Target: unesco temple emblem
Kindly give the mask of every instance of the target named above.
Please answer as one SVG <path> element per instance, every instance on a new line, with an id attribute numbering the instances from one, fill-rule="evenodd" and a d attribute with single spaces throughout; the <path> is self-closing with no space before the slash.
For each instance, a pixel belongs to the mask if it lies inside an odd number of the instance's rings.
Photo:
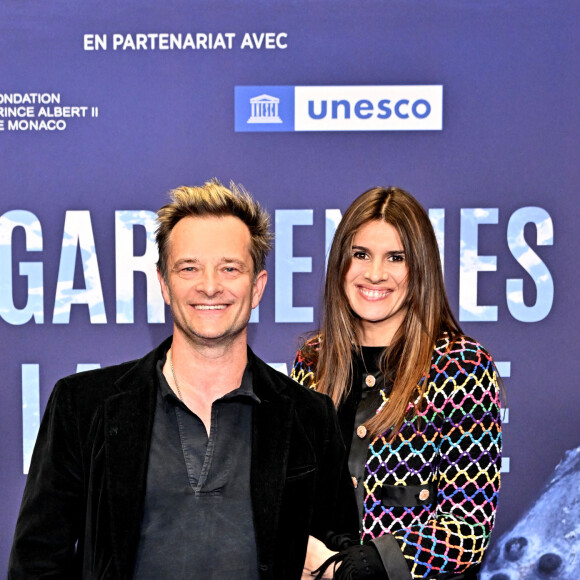
<path id="1" fill-rule="evenodd" d="M 283 123 L 282 119 L 278 116 L 278 108 L 280 99 L 266 94 L 261 95 L 250 99 L 251 109 L 251 116 L 246 123 Z"/>

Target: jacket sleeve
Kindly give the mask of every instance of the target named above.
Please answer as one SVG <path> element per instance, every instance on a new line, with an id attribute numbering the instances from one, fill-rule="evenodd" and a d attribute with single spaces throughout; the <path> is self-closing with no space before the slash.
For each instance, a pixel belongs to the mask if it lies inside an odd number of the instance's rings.
<path id="1" fill-rule="evenodd" d="M 346 534 L 358 539 L 359 533 L 359 523 L 353 487 L 348 471 L 348 467 L 346 455 L 335 409 L 331 399 L 326 396 L 327 414 L 327 419 L 317 485 L 317 497 L 313 520 L 312 535 L 327 543 L 333 536 Z"/>
<path id="2" fill-rule="evenodd" d="M 323 444 L 324 450 L 320 470 L 318 486 L 319 497 L 316 502 L 315 527 L 312 534 L 323 541 L 327 541 L 331 536 L 347 534 L 358 538 L 360 526 L 352 482 L 348 470 L 348 463 L 335 408 L 330 398 L 326 397 L 327 418 Z M 313 364 L 304 357 L 303 353 L 299 350 L 291 374 L 292 378 L 304 386 L 314 388 L 315 384 Z"/>
<path id="3" fill-rule="evenodd" d="M 310 388 L 315 388 L 315 379 L 314 366 L 310 360 L 305 356 L 303 351 L 299 350 L 296 356 L 290 376 L 293 379 L 303 386 Z"/>
<path id="4" fill-rule="evenodd" d="M 8 576 L 9 580 L 40 578 L 67 578 L 72 572 L 75 549 L 82 523 L 83 467 L 77 415 L 74 402 L 65 380 L 61 380 L 55 387 L 49 399 L 40 427 L 32 457 L 16 527 L 9 565 Z"/>
<path id="5" fill-rule="evenodd" d="M 481 562 L 489 541 L 494 522 L 500 481 L 501 450 L 500 401 L 497 373 L 490 355 L 477 343 L 463 340 L 461 348 L 435 362 L 430 376 L 432 395 L 422 416 L 427 423 L 436 413 L 441 419 L 436 508 L 424 523 L 416 522 L 407 527 L 392 528 L 390 533 L 373 540 L 385 562 L 390 580 L 403 580 L 409 578 L 436 578 L 447 573 L 460 573 Z M 401 554 L 406 561 L 410 575 L 400 568 Z"/>

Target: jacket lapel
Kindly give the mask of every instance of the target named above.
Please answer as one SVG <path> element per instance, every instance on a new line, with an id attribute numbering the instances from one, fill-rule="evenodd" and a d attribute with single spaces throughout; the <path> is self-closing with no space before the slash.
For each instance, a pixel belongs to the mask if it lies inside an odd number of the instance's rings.
<path id="1" fill-rule="evenodd" d="M 106 477 L 110 514 L 112 547 L 120 577 L 131 577 L 140 534 L 140 528 L 146 488 L 148 459 L 157 392 L 156 363 L 169 345 L 165 343 L 142 359 L 125 375 L 117 381 L 118 394 L 108 398 L 105 402 L 104 415 L 104 430 L 106 457 Z"/>
<path id="2" fill-rule="evenodd" d="M 294 411 L 294 401 L 289 397 L 283 395 L 284 384 L 277 379 L 275 372 L 250 352 L 249 356 L 253 357 L 253 375 L 254 391 L 262 402 L 254 408 L 253 423 L 251 477 L 251 485 L 256 539 L 260 561 L 272 562 L 274 558 L 274 549 L 286 474 Z"/>

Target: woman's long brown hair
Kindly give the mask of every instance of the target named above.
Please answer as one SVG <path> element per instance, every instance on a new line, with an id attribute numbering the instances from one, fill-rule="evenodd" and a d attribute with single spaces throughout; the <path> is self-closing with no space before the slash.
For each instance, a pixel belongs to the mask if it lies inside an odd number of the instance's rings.
<path id="1" fill-rule="evenodd" d="M 394 187 L 376 187 L 365 192 L 354 201 L 344 215 L 335 233 L 328 260 L 324 293 L 323 320 L 316 352 L 311 341 L 312 352 L 304 354 L 316 361 L 316 389 L 329 395 L 337 407 L 346 398 L 351 384 L 353 368 L 353 348 L 359 349 L 359 320 L 350 307 L 344 288 L 344 281 L 352 259 L 352 246 L 355 233 L 366 223 L 377 220 L 386 222 L 396 229 L 402 242 L 408 269 L 407 313 L 381 362 L 381 370 L 385 375 L 390 364 L 396 365 L 393 388 L 387 405 L 365 425 L 371 433 L 378 435 L 393 427 L 389 439 L 395 436 L 407 416 L 408 405 L 421 400 L 427 385 L 420 380 L 429 372 L 434 345 L 439 336 L 445 332 L 452 341 L 463 333 L 449 306 L 445 290 L 437 242 L 433 228 L 426 211 L 407 191 Z"/>

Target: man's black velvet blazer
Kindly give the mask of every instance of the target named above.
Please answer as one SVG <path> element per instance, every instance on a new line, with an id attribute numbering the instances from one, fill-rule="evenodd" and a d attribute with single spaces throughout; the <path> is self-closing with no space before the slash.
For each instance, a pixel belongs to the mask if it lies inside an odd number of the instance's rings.
<path id="1" fill-rule="evenodd" d="M 24 493 L 10 560 L 8 577 L 12 580 L 38 578 L 128 579 L 132 577 L 146 489 L 147 464 L 158 383 L 155 366 L 170 346 L 170 339 L 140 360 L 70 376 L 59 381 L 53 391 L 41 424 Z M 351 482 L 345 467 L 344 450 L 334 409 L 330 399 L 299 385 L 284 375 L 273 370 L 249 351 L 249 359 L 253 367 L 253 388 L 262 402 L 254 408 L 251 471 L 251 492 L 260 574 L 261 579 L 300 579 L 309 534 L 323 538 L 328 531 L 357 534 L 358 524 Z M 195 545 L 190 556 L 195 558 Z"/>

